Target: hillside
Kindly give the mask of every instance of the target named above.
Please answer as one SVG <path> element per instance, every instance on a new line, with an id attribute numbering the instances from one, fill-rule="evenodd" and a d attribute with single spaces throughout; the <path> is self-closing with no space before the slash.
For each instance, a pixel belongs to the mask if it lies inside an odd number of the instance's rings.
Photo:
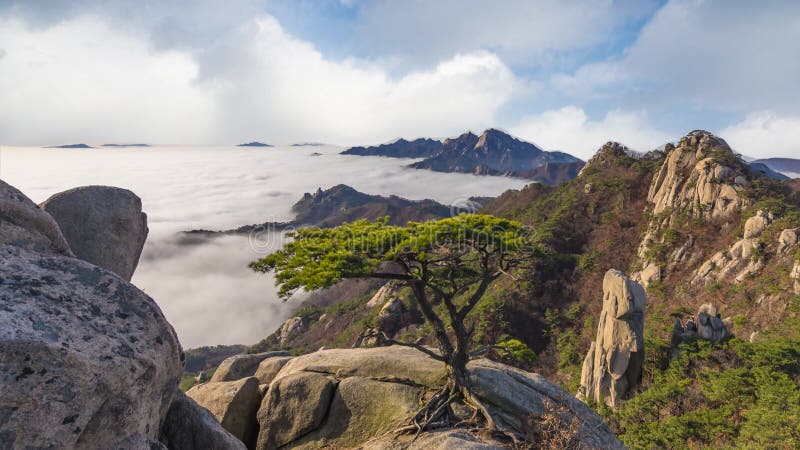
<path id="1" fill-rule="evenodd" d="M 518 220 L 533 228 L 535 241 L 551 251 L 536 261 L 535 269 L 494 285 L 480 303 L 474 322 L 473 344 L 513 343 L 513 351 L 494 351 L 493 358 L 544 374 L 576 393 L 583 359 L 595 334 L 602 304 L 603 276 L 609 268 L 621 269 L 647 288 L 647 302 L 644 324 L 645 357 L 643 382 L 617 412 L 598 408 L 630 448 L 768 447 L 787 442 L 800 443 L 800 390 L 797 361 L 800 354 L 800 252 L 797 241 L 800 228 L 800 185 L 797 181 L 778 181 L 765 176 L 735 155 L 725 141 L 704 131 L 694 131 L 663 150 L 639 156 L 618 143 L 606 143 L 572 181 L 555 186 L 532 184 L 521 190 L 507 192 L 483 207 L 482 212 Z M 251 349 L 289 348 L 302 353 L 323 346 L 343 347 L 369 345 L 360 338 L 367 329 L 385 329 L 396 339 L 426 342 L 429 332 L 404 289 L 344 284 L 313 296 L 282 329 Z M 679 352 L 671 343 L 676 318 L 686 322 L 704 304 L 714 304 L 733 339 L 719 344 L 692 342 Z M 736 397 L 727 402 L 722 392 L 736 392 Z M 778 425 L 763 431 L 769 421 Z"/>
<path id="2" fill-rule="evenodd" d="M 800 159 L 786 158 L 766 158 L 752 161 L 754 163 L 758 163 L 763 164 L 773 170 L 787 175 L 791 174 L 796 178 L 800 173 Z"/>

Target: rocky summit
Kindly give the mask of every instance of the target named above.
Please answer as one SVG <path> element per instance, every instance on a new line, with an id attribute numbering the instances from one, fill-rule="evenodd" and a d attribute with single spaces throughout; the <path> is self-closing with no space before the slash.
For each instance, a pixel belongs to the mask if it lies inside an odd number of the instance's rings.
<path id="1" fill-rule="evenodd" d="M 573 156 L 560 152 L 547 152 L 530 143 L 515 138 L 499 130 L 489 128 L 479 136 L 469 132 L 453 139 L 448 139 L 443 142 L 441 151 L 425 160 L 414 163 L 409 167 L 445 172 L 464 172 L 479 175 L 500 175 L 530 178 L 536 181 L 546 181 L 553 185 L 575 177 L 583 162 Z M 560 164 L 569 164 L 568 169 L 561 168 Z M 554 176 L 560 172 L 563 176 Z"/>

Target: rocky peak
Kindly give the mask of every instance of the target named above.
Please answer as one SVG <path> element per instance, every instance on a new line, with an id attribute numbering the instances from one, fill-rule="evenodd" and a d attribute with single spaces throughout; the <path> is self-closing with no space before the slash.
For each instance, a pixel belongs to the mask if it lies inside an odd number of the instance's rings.
<path id="1" fill-rule="evenodd" d="M 637 157 L 636 153 L 623 144 L 617 142 L 609 141 L 600 148 L 595 154 L 584 166 L 578 176 L 586 174 L 589 168 L 597 168 L 608 167 L 620 159 L 629 159 Z"/>

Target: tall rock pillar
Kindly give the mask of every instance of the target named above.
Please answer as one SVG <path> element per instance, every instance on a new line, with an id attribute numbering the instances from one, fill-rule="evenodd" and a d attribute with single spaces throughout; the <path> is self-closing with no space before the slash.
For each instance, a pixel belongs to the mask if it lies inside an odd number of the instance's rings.
<path id="1" fill-rule="evenodd" d="M 641 380 L 644 351 L 644 315 L 646 303 L 645 291 L 641 285 L 625 276 L 621 271 L 611 269 L 606 273 L 603 283 L 603 306 L 598 326 L 597 338 L 592 344 L 583 364 L 579 397 L 604 403 L 613 408 L 618 407 L 624 395 Z"/>

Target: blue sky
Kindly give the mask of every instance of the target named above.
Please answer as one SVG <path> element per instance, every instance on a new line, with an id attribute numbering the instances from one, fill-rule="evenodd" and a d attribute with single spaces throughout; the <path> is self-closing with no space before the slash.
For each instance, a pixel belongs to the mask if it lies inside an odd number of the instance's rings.
<path id="1" fill-rule="evenodd" d="M 617 140 L 639 150 L 649 150 L 699 127 L 718 133 L 747 156 L 800 156 L 800 1 L 627 1 L 321 0 L 240 0 L 223 3 L 209 0 L 90 0 L 31 2 L 0 0 L 0 115 L 0 145 L 40 145 L 78 141 L 146 141 L 160 143 L 224 144 L 256 139 L 270 142 L 321 141 L 344 145 L 379 143 L 399 137 L 449 136 L 496 126 L 545 147 L 588 157 L 607 140 Z"/>

